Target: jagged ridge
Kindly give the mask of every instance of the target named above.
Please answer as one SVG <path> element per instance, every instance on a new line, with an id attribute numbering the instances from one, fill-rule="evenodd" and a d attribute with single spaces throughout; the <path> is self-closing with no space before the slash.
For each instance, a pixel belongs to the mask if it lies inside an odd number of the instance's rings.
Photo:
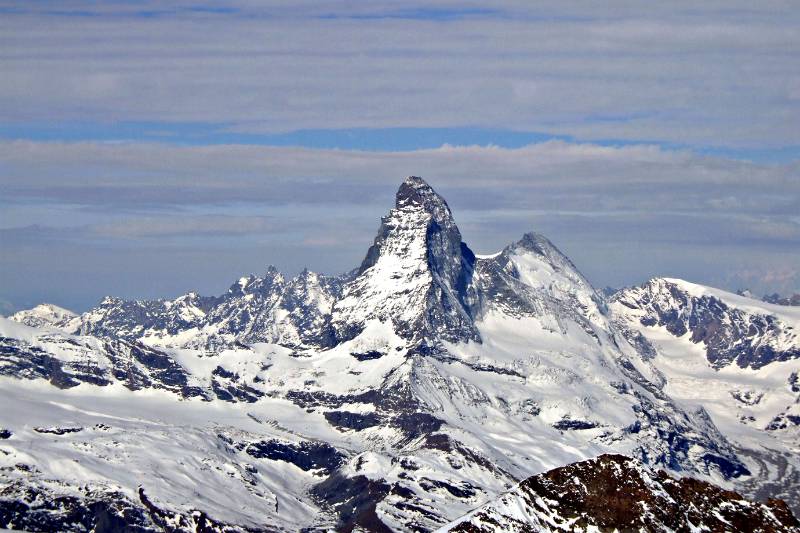
<path id="1" fill-rule="evenodd" d="M 735 531 L 800 532 L 800 524 L 783 501 L 773 500 L 761 504 L 747 501 L 739 494 L 721 489 L 709 483 L 689 478 L 675 479 L 664 472 L 651 470 L 635 460 L 619 455 L 603 455 L 594 459 L 569 465 L 526 479 L 513 490 L 439 531 L 461 533 L 587 531 L 591 530 L 610 531 Z"/>

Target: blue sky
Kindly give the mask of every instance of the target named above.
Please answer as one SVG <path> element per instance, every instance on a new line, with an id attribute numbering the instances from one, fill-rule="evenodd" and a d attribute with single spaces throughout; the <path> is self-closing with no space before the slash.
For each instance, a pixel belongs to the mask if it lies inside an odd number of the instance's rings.
<path id="1" fill-rule="evenodd" d="M 82 311 L 108 293 L 131 298 L 173 296 L 189 290 L 217 294 L 238 276 L 275 264 L 291 275 L 304 266 L 333 274 L 359 263 L 399 183 L 407 174 L 421 174 L 447 197 L 467 240 L 479 251 L 490 251 L 532 229 L 547 233 L 598 286 L 638 283 L 654 275 L 671 275 L 722 287 L 787 292 L 800 289 L 800 44 L 798 12 L 791 2 L 665 2 L 661 3 L 497 2 L 489 8 L 479 2 L 227 2 L 223 4 L 136 1 L 90 2 L 0 2 L 0 302 L 5 312 L 46 300 Z"/>

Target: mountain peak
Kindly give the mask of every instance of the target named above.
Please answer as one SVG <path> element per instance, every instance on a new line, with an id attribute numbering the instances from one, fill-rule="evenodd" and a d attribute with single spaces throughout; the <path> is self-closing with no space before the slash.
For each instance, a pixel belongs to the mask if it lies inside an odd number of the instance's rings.
<path id="1" fill-rule="evenodd" d="M 43 303 L 27 310 L 22 310 L 10 316 L 11 320 L 33 327 L 56 326 L 62 326 L 77 318 L 79 316 L 71 311 L 53 304 Z"/>
<path id="2" fill-rule="evenodd" d="M 423 190 L 425 189 L 433 191 L 432 187 L 422 178 L 418 176 L 408 176 L 402 183 L 398 191 L 398 196 L 404 191 L 410 191 Z"/>
<path id="3" fill-rule="evenodd" d="M 399 336 L 418 341 L 435 339 L 456 340 L 478 340 L 479 336 L 469 316 L 464 299 L 467 284 L 475 257 L 464 243 L 446 201 L 421 177 L 411 176 L 403 181 L 397 192 L 395 208 L 384 217 L 376 238 L 363 261 L 356 278 L 348 287 L 344 298 L 335 306 L 334 319 L 341 338 L 351 338 L 362 330 L 367 320 L 392 321 Z"/>
<path id="4" fill-rule="evenodd" d="M 396 209 L 416 209 L 421 208 L 432 215 L 437 220 L 448 219 L 452 219 L 452 215 L 446 201 L 424 180 L 420 177 L 414 176 L 410 176 L 403 181 L 398 190 L 396 196 Z"/>

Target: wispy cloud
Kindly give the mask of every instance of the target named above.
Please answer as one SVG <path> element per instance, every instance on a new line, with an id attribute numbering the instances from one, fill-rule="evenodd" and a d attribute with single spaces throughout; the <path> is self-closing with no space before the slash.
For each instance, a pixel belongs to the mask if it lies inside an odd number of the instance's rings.
<path id="1" fill-rule="evenodd" d="M 202 216 L 182 216 L 129 218 L 87 228 L 93 233 L 103 237 L 118 238 L 159 238 L 167 236 L 214 236 L 260 234 L 266 234 L 285 229 L 285 225 L 266 217 L 240 216 L 223 216 L 206 215 Z"/>
<path id="2" fill-rule="evenodd" d="M 315 128 L 479 126 L 570 135 L 583 139 L 655 140 L 707 146 L 762 147 L 800 146 L 798 96 L 800 89 L 798 11 L 792 3 L 717 2 L 652 4 L 560 2 L 498 2 L 488 11 L 479 2 L 443 3 L 435 9 L 414 1 L 399 7 L 395 2 L 255 3 L 241 1 L 227 4 L 225 9 L 182 2 L 64 3 L 55 11 L 49 3 L 8 4 L 0 23 L 0 103 L 0 120 L 14 122 L 41 121 L 131 121 L 202 122 L 270 132 Z"/>
<path id="3" fill-rule="evenodd" d="M 0 143 L 0 157 L 4 162 L 4 172 L 0 176 L 0 187 L 5 203 L 40 200 L 113 209 L 141 207 L 255 203 L 266 205 L 297 205 L 385 204 L 398 179 L 407 174 L 422 174 L 434 181 L 453 202 L 470 209 L 543 209 L 557 204 L 561 209 L 584 210 L 636 209 L 643 212 L 668 211 L 731 211 L 759 214 L 793 214 L 800 210 L 799 164 L 763 165 L 641 145 L 616 147 L 551 141 L 515 149 L 473 146 L 399 152 L 328 150 L 227 145 L 185 147 L 170 145 L 131 143 L 47 143 L 19 141 Z"/>

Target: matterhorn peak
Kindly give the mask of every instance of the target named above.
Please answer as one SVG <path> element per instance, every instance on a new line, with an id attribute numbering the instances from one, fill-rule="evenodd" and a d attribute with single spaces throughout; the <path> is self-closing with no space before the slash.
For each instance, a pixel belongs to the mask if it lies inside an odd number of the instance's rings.
<path id="1" fill-rule="evenodd" d="M 450 340 L 479 340 L 479 335 L 471 319 L 465 302 L 466 288 L 471 276 L 474 256 L 462 239 L 446 201 L 421 177 L 411 176 L 402 181 L 397 193 L 395 207 L 384 217 L 376 238 L 360 267 L 358 276 L 346 287 L 344 297 L 337 305 L 333 313 L 336 328 L 342 338 L 349 338 L 361 332 L 369 320 L 391 322 L 399 335 L 416 343 L 428 344 L 431 338 Z"/>
<path id="2" fill-rule="evenodd" d="M 415 176 L 410 176 L 403 181 L 398 190 L 396 196 L 396 209 L 422 209 L 431 214 L 436 220 L 447 219 L 452 219 L 452 215 L 446 201 L 422 178 Z"/>

